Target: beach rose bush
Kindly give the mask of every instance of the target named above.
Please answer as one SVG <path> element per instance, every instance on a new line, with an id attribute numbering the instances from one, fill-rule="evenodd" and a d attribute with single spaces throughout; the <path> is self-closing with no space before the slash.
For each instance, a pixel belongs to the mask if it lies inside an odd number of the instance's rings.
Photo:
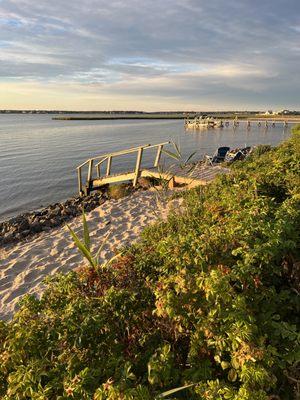
<path id="1" fill-rule="evenodd" d="M 232 165 L 232 174 L 221 177 L 207 188 L 197 188 L 185 195 L 184 206 L 179 213 L 173 212 L 165 222 L 160 221 L 145 231 L 140 241 L 126 250 L 112 264 L 48 278 L 46 291 L 40 301 L 31 295 L 24 298 L 20 310 L 10 322 L 0 322 L 0 396 L 4 399 L 45 399 L 146 400 L 162 398 L 212 400 L 251 400 L 300 399 L 300 335 L 299 331 L 300 291 L 300 130 L 296 129 L 291 139 L 276 148 L 259 148 L 245 161 Z M 168 395 L 163 392 L 177 388 L 182 389 Z"/>

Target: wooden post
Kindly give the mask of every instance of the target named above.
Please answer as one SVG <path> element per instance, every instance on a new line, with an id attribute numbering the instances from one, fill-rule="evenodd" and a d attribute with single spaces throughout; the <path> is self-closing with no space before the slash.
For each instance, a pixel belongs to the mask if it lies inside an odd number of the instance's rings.
<path id="1" fill-rule="evenodd" d="M 79 194 L 81 197 L 82 193 L 82 180 L 81 167 L 77 169 L 78 179 L 78 188 Z"/>
<path id="2" fill-rule="evenodd" d="M 93 163 L 93 159 L 90 159 L 89 161 L 88 172 L 87 181 L 87 185 L 90 186 L 92 179 L 92 175 Z"/>
<path id="3" fill-rule="evenodd" d="M 109 176 L 111 171 L 112 156 L 109 156 L 108 159 L 107 163 L 107 167 L 106 176 Z"/>
<path id="4" fill-rule="evenodd" d="M 161 156 L 163 145 L 159 145 L 161 146 L 158 146 L 158 148 L 154 164 L 154 167 L 158 167 Z"/>
<path id="5" fill-rule="evenodd" d="M 97 169 L 97 177 L 100 178 L 100 164 L 98 163 L 96 167 Z"/>
<path id="6" fill-rule="evenodd" d="M 88 163 L 88 172 L 86 185 L 85 192 L 86 195 L 89 195 L 92 183 L 92 175 L 93 163 L 93 159 L 90 159 Z"/>
<path id="7" fill-rule="evenodd" d="M 140 168 L 142 157 L 143 152 L 143 148 L 141 146 L 138 151 L 136 164 L 135 171 L 135 176 L 133 182 L 133 186 L 136 186 L 138 180 Z"/>
<path id="8" fill-rule="evenodd" d="M 169 180 L 168 184 L 168 188 L 170 189 L 174 189 L 175 185 L 175 178 L 173 177 Z"/>

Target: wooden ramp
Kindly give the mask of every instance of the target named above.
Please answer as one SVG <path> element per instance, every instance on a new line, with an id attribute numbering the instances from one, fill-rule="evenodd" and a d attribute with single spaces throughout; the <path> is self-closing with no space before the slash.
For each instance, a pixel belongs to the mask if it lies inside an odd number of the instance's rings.
<path id="1" fill-rule="evenodd" d="M 91 191 L 96 190 L 107 184 L 129 181 L 133 181 L 133 186 L 136 186 L 140 177 L 157 178 L 169 181 L 170 188 L 177 184 L 184 184 L 192 186 L 205 185 L 212 181 L 218 175 L 224 173 L 229 173 L 229 169 L 219 166 L 206 165 L 200 162 L 193 165 L 187 165 L 181 166 L 179 163 L 165 169 L 162 168 L 160 161 L 164 146 L 170 144 L 170 142 L 165 142 L 154 145 L 147 144 L 142 146 L 136 147 L 121 151 L 102 155 L 88 160 L 77 167 L 78 179 L 78 190 L 80 195 L 88 195 Z M 134 171 L 111 173 L 112 159 L 121 156 L 133 153 L 137 153 Z M 152 168 L 141 168 L 143 155 L 145 151 L 157 148 Z M 87 170 L 87 174 L 85 180 L 83 180 L 83 171 L 85 167 Z M 103 167 L 105 167 L 105 173 L 102 172 Z"/>

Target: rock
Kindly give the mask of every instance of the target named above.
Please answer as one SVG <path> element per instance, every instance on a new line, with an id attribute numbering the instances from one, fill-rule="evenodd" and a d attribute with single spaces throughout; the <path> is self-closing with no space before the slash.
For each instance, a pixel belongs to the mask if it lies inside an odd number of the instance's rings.
<path id="1" fill-rule="evenodd" d="M 36 216 L 34 215 L 33 215 L 28 218 L 28 222 L 31 226 L 33 224 L 36 218 Z"/>
<path id="2" fill-rule="evenodd" d="M 67 217 L 69 214 L 67 209 L 63 208 L 62 213 L 61 211 L 61 215 L 64 217 Z"/>
<path id="3" fill-rule="evenodd" d="M 18 226 L 18 230 L 19 232 L 29 229 L 29 224 L 27 219 L 23 219 L 23 217 L 21 221 L 17 226 Z"/>
<path id="4" fill-rule="evenodd" d="M 60 208 L 56 208 L 49 213 L 49 218 L 56 218 L 61 215 L 61 211 Z"/>
<path id="5" fill-rule="evenodd" d="M 37 221 L 35 222 L 32 224 L 31 223 L 30 229 L 32 233 L 36 233 L 41 232 L 42 228 L 39 222 Z"/>
<path id="6" fill-rule="evenodd" d="M 48 227 L 46 228 L 51 227 L 53 226 L 53 223 L 50 221 L 55 221 L 53 219 L 49 220 L 51 219 L 49 219 L 45 220 L 45 222 L 43 223 L 43 227 Z"/>
<path id="7" fill-rule="evenodd" d="M 62 224 L 73 217 L 80 215 L 83 208 L 87 213 L 102 204 L 109 198 L 106 192 L 95 192 L 85 197 L 84 196 L 71 198 L 61 203 L 54 203 L 45 208 L 22 214 L 9 220 L 0 223 L 0 245 L 17 241 L 30 235 L 36 234 L 42 231 L 47 231 Z"/>
<path id="8" fill-rule="evenodd" d="M 149 189 L 152 185 L 150 179 L 146 177 L 140 177 L 138 180 L 138 182 L 139 186 L 143 188 L 144 189 Z"/>
<path id="9" fill-rule="evenodd" d="M 15 234 L 19 232 L 19 230 L 18 226 L 12 226 L 7 230 L 7 234 Z"/>

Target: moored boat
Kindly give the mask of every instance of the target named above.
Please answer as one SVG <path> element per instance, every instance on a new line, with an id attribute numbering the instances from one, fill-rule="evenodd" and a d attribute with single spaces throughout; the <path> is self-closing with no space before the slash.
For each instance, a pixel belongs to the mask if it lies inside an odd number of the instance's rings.
<path id="1" fill-rule="evenodd" d="M 205 129 L 216 128 L 220 128 L 224 126 L 222 120 L 216 120 L 211 117 L 198 116 L 191 120 L 188 117 L 185 121 L 185 128 L 188 129 Z"/>

